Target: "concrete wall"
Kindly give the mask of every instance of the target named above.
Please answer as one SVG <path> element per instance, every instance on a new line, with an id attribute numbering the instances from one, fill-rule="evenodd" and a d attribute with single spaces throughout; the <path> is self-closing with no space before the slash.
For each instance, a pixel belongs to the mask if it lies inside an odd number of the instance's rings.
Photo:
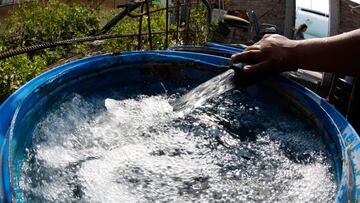
<path id="1" fill-rule="evenodd" d="M 349 0 L 341 0 L 340 3 L 340 15 L 338 33 L 340 33 L 347 32 L 352 30 L 360 28 L 360 8 L 352 9 L 350 8 L 353 7 L 358 6 L 360 5 Z"/>

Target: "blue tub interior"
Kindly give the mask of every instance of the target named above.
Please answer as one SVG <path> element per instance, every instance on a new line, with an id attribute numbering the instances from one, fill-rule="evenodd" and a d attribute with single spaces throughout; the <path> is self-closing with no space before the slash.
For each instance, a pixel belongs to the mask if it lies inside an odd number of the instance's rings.
<path id="1" fill-rule="evenodd" d="M 94 93 L 101 97 L 117 97 L 111 94 L 119 87 L 127 86 L 130 93 L 135 95 L 139 93 L 160 94 L 165 91 L 161 84 L 167 87 L 185 87 L 189 89 L 226 70 L 230 59 L 203 54 L 163 51 L 156 52 L 132 52 L 119 55 L 101 55 L 84 59 L 66 64 L 45 73 L 29 82 L 15 93 L 0 106 L 0 131 L 2 150 L 2 157 L 1 196 L 3 201 L 9 202 L 17 198 L 13 186 L 17 184 L 13 182 L 13 174 L 19 173 L 26 147 L 31 143 L 32 137 L 28 136 L 38 121 L 54 103 L 58 102 L 73 92 L 85 95 Z M 309 90 L 280 76 L 249 87 L 246 90 L 250 96 L 273 104 L 281 109 L 289 109 L 288 111 L 301 115 L 309 121 L 317 125 L 323 135 L 324 142 L 332 155 L 336 172 L 338 185 L 336 197 L 336 202 L 356 201 L 360 192 L 359 182 L 356 178 L 360 176 L 359 139 L 356 133 L 341 115 L 332 106 Z M 138 89 L 138 83 L 143 84 L 144 89 Z M 130 87 L 136 84 L 136 88 Z"/>

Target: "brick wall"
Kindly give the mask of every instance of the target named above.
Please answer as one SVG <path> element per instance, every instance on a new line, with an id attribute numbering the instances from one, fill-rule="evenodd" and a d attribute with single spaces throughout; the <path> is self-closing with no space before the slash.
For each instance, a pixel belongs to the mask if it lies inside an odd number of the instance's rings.
<path id="1" fill-rule="evenodd" d="M 360 28 L 360 8 L 352 9 L 350 8 L 353 7 L 358 6 L 360 5 L 349 0 L 341 0 L 340 3 L 340 16 L 339 29 L 338 33 L 348 32 L 349 31 Z"/>
<path id="2" fill-rule="evenodd" d="M 251 13 L 249 12 L 254 11 L 257 17 L 260 24 L 267 23 L 276 25 L 280 34 L 284 34 L 284 24 L 285 20 L 286 0 L 265 0 L 267 1 L 261 0 L 224 0 L 225 4 L 225 8 L 228 12 L 228 14 L 237 16 L 242 17 L 243 13 L 246 12 Z M 254 32 L 253 28 L 250 33 L 244 33 L 240 30 L 235 28 L 236 29 L 231 29 L 231 33 L 229 37 L 225 42 L 228 43 L 243 43 L 252 39 L 252 36 L 254 36 Z M 218 0 L 212 0 L 213 5 L 216 6 L 218 5 Z"/>
<path id="3" fill-rule="evenodd" d="M 285 0 L 229 0 L 225 0 L 225 9 L 231 13 L 235 15 L 239 15 L 241 11 L 245 11 L 249 12 L 252 10 L 254 10 L 259 19 L 259 23 L 269 23 L 274 24 L 278 27 L 280 34 L 284 34 L 284 28 L 285 14 L 286 4 Z M 338 33 L 348 32 L 349 31 L 360 28 L 360 8 L 351 9 L 354 7 L 360 5 L 349 0 L 340 0 L 340 15 L 339 28 Z M 231 42 L 236 42 L 237 38 L 236 30 L 235 29 Z M 212 0 L 213 3 L 217 5 L 218 0 Z"/>
<path id="4" fill-rule="evenodd" d="M 283 33 L 284 31 L 285 9 L 286 7 L 285 0 L 265 0 L 267 1 L 261 0 L 229 0 L 225 1 L 225 9 L 231 11 L 229 12 L 243 11 L 247 11 L 249 12 L 253 10 L 256 14 L 259 19 L 260 24 L 261 23 L 269 23 L 274 24 L 278 27 L 280 32 Z"/>

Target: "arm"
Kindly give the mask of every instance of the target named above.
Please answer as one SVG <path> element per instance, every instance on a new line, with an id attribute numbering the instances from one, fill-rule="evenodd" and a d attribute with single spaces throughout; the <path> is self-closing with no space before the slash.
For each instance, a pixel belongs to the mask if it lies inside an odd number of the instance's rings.
<path id="1" fill-rule="evenodd" d="M 269 71 L 276 71 L 280 72 L 292 70 L 299 68 L 316 71 L 327 72 L 333 72 L 348 75 L 356 75 L 360 76 L 360 29 L 332 37 L 297 41 L 288 39 L 279 35 L 267 35 L 257 43 L 249 47 L 242 53 L 233 55 L 232 58 L 234 62 L 242 62 L 252 64 L 245 66 L 244 70 L 248 72 L 255 72 L 260 70 Z"/>

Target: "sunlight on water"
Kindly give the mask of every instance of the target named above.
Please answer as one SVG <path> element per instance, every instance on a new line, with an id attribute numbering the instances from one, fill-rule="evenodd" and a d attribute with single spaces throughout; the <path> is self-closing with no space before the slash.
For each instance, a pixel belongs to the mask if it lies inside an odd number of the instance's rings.
<path id="1" fill-rule="evenodd" d="M 90 202 L 218 202 L 257 202 L 261 201 L 272 202 L 332 202 L 336 188 L 331 159 L 316 131 L 301 120 L 275 110 L 271 110 L 267 105 L 245 96 L 239 90 L 232 90 L 224 95 L 211 100 L 201 107 L 186 115 L 175 112 L 170 104 L 174 98 L 166 95 L 156 96 L 139 96 L 135 98 L 122 100 L 107 99 L 94 102 L 76 94 L 71 96 L 69 100 L 52 108 L 35 129 L 32 147 L 28 150 L 20 179 L 23 201 L 47 202 L 77 201 Z"/>

